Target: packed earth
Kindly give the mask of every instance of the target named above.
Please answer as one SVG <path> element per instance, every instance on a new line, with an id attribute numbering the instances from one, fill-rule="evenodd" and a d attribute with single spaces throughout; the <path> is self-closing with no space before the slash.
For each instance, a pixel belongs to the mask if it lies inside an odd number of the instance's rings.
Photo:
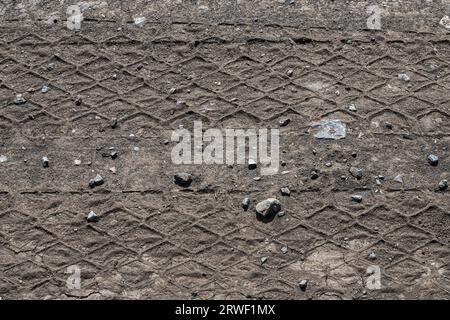
<path id="1" fill-rule="evenodd" d="M 450 295 L 450 152 L 450 1 L 291 1 L 129 1 L 0 1 L 0 298 L 5 299 L 448 299 Z M 261 176 L 260 163 L 234 164 L 174 164 L 171 157 L 173 131 L 182 127 L 191 130 L 196 120 L 205 128 L 279 129 L 280 172 Z M 379 26 L 370 19 L 377 9 L 366 10 L 373 4 L 380 10 Z M 76 20 L 67 7 L 76 4 L 83 18 Z"/>

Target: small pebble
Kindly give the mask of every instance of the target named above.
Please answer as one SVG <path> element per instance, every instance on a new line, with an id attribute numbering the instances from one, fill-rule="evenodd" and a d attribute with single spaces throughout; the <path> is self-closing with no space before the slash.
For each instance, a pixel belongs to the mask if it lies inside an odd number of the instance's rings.
<path id="1" fill-rule="evenodd" d="M 282 127 L 286 126 L 291 122 L 290 118 L 283 117 L 285 118 L 281 118 L 279 121 L 279 125 Z"/>
<path id="2" fill-rule="evenodd" d="M 266 257 L 262 257 L 261 260 L 261 264 L 263 264 L 269 259 Z"/>
<path id="3" fill-rule="evenodd" d="M 189 187 L 193 180 L 191 175 L 187 173 L 179 173 L 174 175 L 174 182 L 178 185 L 185 188 Z"/>
<path id="4" fill-rule="evenodd" d="M 15 98 L 14 102 L 16 105 L 20 105 L 26 103 L 27 101 L 23 96 L 22 94 L 17 94 Z"/>
<path id="5" fill-rule="evenodd" d="M 90 222 L 98 222 L 99 218 L 98 220 L 98 217 L 94 211 L 90 211 L 87 217 L 87 221 Z"/>
<path id="6" fill-rule="evenodd" d="M 306 279 L 302 280 L 299 283 L 299 288 L 303 291 L 305 291 L 307 287 L 308 281 L 309 280 L 304 280 Z"/>
<path id="7" fill-rule="evenodd" d="M 377 257 L 375 253 L 373 252 L 372 252 L 368 255 L 368 259 L 374 261 L 372 260 L 376 260 Z"/>
<path id="8" fill-rule="evenodd" d="M 291 193 L 288 187 L 282 187 L 281 190 L 281 194 L 284 196 L 290 196 L 290 192 Z"/>
<path id="9" fill-rule="evenodd" d="M 41 93 L 47 93 L 49 91 L 49 87 L 47 85 L 43 85 L 41 89 Z"/>
<path id="10" fill-rule="evenodd" d="M 243 211 L 247 211 L 250 205 L 250 200 L 247 196 L 246 198 L 244 198 L 241 204 L 241 207 L 245 210 Z"/>
<path id="11" fill-rule="evenodd" d="M 113 118 L 111 121 L 111 128 L 113 129 L 117 127 L 118 123 L 118 122 L 117 118 Z"/>
<path id="12" fill-rule="evenodd" d="M 354 177 L 359 180 L 360 179 L 362 178 L 363 174 L 363 170 L 355 167 L 351 167 L 349 170 L 349 171 L 352 175 Z"/>
<path id="13" fill-rule="evenodd" d="M 284 246 L 281 248 L 281 252 L 284 254 L 286 254 L 288 251 L 288 247 L 286 246 Z"/>
<path id="14" fill-rule="evenodd" d="M 144 17 L 137 17 L 135 18 L 134 19 L 134 24 L 139 27 L 143 27 L 143 26 L 146 22 L 147 19 Z"/>
<path id="15" fill-rule="evenodd" d="M 281 204 L 277 199 L 273 198 L 269 198 L 265 200 L 260 202 L 256 205 L 256 211 L 258 215 L 264 218 L 269 218 L 275 215 L 280 211 L 281 211 Z"/>
<path id="16" fill-rule="evenodd" d="M 292 69 L 288 69 L 286 73 L 288 75 L 286 76 L 292 77 L 294 71 Z"/>
<path id="17" fill-rule="evenodd" d="M 398 183 L 403 183 L 403 179 L 401 175 L 397 175 L 393 180 Z"/>
<path id="18" fill-rule="evenodd" d="M 316 170 L 314 170 L 311 172 L 311 176 L 310 176 L 312 180 L 314 180 L 318 178 L 319 176 L 319 175 Z"/>
<path id="19" fill-rule="evenodd" d="M 430 154 L 427 158 L 428 161 L 431 166 L 437 166 L 438 164 L 439 159 L 438 156 L 434 155 L 435 154 Z"/>
<path id="20" fill-rule="evenodd" d="M 446 180 L 441 180 L 439 183 L 438 187 L 440 191 L 441 190 L 443 191 L 446 190 L 448 187 L 448 181 Z"/>
<path id="21" fill-rule="evenodd" d="M 110 172 L 113 172 L 111 173 L 116 174 L 116 168 L 115 167 L 111 167 L 110 169 L 109 167 Z"/>
<path id="22" fill-rule="evenodd" d="M 79 96 L 76 96 L 75 100 L 75 104 L 78 106 L 80 106 L 82 104 L 82 100 L 81 96 L 77 95 Z"/>
<path id="23" fill-rule="evenodd" d="M 352 195 L 351 197 L 352 201 L 359 203 L 362 202 L 363 197 L 360 195 Z"/>
<path id="24" fill-rule="evenodd" d="M 398 79 L 405 82 L 409 82 L 410 81 L 410 77 L 406 74 L 399 74 L 398 77 Z"/>
<path id="25" fill-rule="evenodd" d="M 48 158 L 44 156 L 42 159 L 42 166 L 45 168 L 49 167 L 49 160 Z"/>
<path id="26" fill-rule="evenodd" d="M 81 160 L 77 159 L 75 161 L 74 159 L 74 164 L 77 166 L 81 165 Z"/>
<path id="27" fill-rule="evenodd" d="M 97 174 L 95 178 L 90 180 L 89 182 L 89 186 L 92 188 L 96 187 L 94 186 L 99 186 L 103 184 L 104 182 L 103 177 L 101 175 Z"/>
<path id="28" fill-rule="evenodd" d="M 257 164 L 256 161 L 252 160 L 254 159 L 249 159 L 248 164 L 248 168 L 249 170 L 253 170 L 257 168 Z"/>

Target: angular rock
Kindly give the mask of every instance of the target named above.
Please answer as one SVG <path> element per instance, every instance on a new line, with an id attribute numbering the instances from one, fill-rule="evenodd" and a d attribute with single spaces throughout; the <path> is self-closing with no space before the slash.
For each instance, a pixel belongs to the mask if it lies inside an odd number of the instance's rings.
<path id="1" fill-rule="evenodd" d="M 79 106 L 82 104 L 82 97 L 78 95 L 78 97 L 77 95 L 75 99 L 75 103 L 78 107 Z"/>
<path id="2" fill-rule="evenodd" d="M 393 180 L 398 183 L 403 183 L 403 179 L 401 175 L 397 175 Z"/>
<path id="3" fill-rule="evenodd" d="M 354 177 L 359 180 L 360 179 L 362 178 L 363 174 L 363 170 L 355 167 L 351 167 L 349 170 L 349 171 L 353 177 Z"/>
<path id="4" fill-rule="evenodd" d="M 284 118 L 279 119 L 279 125 L 282 127 L 287 126 L 291 121 L 291 119 L 286 117 L 282 117 Z"/>
<path id="5" fill-rule="evenodd" d="M 87 217 L 87 221 L 90 222 L 98 222 L 99 218 L 98 220 L 98 217 L 94 211 L 90 211 Z"/>
<path id="6" fill-rule="evenodd" d="M 450 30 L 450 17 L 446 15 L 447 16 L 445 16 L 441 19 L 439 23 L 440 25 L 448 30 Z"/>
<path id="7" fill-rule="evenodd" d="M 398 79 L 405 82 L 409 82 L 410 81 L 410 77 L 406 74 L 399 74 L 398 77 Z"/>
<path id="8" fill-rule="evenodd" d="M 258 215 L 262 218 L 269 218 L 274 217 L 280 210 L 281 212 L 281 204 L 277 199 L 273 198 L 269 198 L 265 200 L 260 202 L 256 205 L 256 211 Z"/>
<path id="9" fill-rule="evenodd" d="M 144 17 L 137 17 L 135 18 L 134 19 L 134 24 L 139 27 L 143 27 L 143 26 L 146 22 L 147 19 Z"/>
<path id="10" fill-rule="evenodd" d="M 25 104 L 27 101 L 23 96 L 22 94 L 17 94 L 15 98 L 14 103 L 17 105 Z"/>
<path id="11" fill-rule="evenodd" d="M 308 281 L 309 280 L 304 279 L 300 281 L 299 284 L 299 288 L 303 291 L 305 291 L 307 287 Z"/>
<path id="12" fill-rule="evenodd" d="M 89 186 L 92 188 L 96 187 L 94 186 L 99 186 L 103 184 L 104 182 L 104 180 L 102 176 L 98 174 L 97 174 L 95 178 L 90 180 L 89 182 Z"/>
<path id="13" fill-rule="evenodd" d="M 364 198 L 360 195 L 352 195 L 351 198 L 353 202 L 361 203 L 363 199 Z"/>
<path id="14" fill-rule="evenodd" d="M 285 196 L 290 196 L 290 191 L 288 187 L 282 187 L 280 190 L 282 195 Z"/>
<path id="15" fill-rule="evenodd" d="M 249 159 L 248 164 L 248 168 L 249 170 L 253 170 L 257 168 L 257 164 L 255 160 L 251 159 Z"/>
<path id="16" fill-rule="evenodd" d="M 346 128 L 344 124 L 339 120 L 323 120 L 316 123 L 311 124 L 312 130 L 313 128 L 314 137 L 318 139 L 334 139 L 332 140 L 344 139 L 346 136 Z"/>
<path id="17" fill-rule="evenodd" d="M 178 185 L 185 188 L 189 187 L 193 180 L 191 175 L 187 173 L 179 173 L 174 175 L 174 182 Z"/>
<path id="18" fill-rule="evenodd" d="M 430 165 L 433 166 L 437 166 L 439 161 L 439 160 L 438 156 L 434 155 L 435 154 L 431 154 L 429 155 L 428 155 L 427 159 Z"/>
<path id="19" fill-rule="evenodd" d="M 250 205 L 250 200 L 247 196 L 246 198 L 244 198 L 241 204 L 242 208 L 246 211 L 247 211 Z"/>

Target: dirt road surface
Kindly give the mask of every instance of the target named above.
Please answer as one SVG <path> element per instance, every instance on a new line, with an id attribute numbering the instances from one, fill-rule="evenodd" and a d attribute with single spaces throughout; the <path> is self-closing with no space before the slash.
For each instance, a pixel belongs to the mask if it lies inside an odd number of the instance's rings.
<path id="1" fill-rule="evenodd" d="M 1 1 L 0 10 L 0 296 L 4 299 L 106 299 L 111 298 L 172 299 L 448 299 L 450 288 L 450 197 L 443 180 L 450 180 L 450 32 L 443 17 L 450 14 L 449 1 L 183 1 Z M 174 165 L 171 160 L 171 130 L 192 127 L 194 121 L 202 121 L 204 128 L 279 128 L 282 173 L 255 179 L 260 173 L 243 165 Z M 345 140 L 318 140 L 312 134 L 310 124 L 325 119 L 339 119 L 347 127 Z M 255 204 L 267 198 L 278 198 L 284 211 L 267 224 L 256 219 Z M 76 4 L 83 16 L 80 31 L 67 28 L 68 6 Z M 194 180 L 187 189 L 174 184 L 174 173 L 189 172 Z M 105 183 L 90 189 L 88 182 L 100 173 Z M 70 286 L 76 270 L 80 270 L 80 288 Z M 380 288 L 373 288 L 366 282 L 379 274 Z M 427 158 L 431 153 L 439 157 L 438 166 L 431 166 Z M 98 214 L 98 222 L 86 222 L 90 210 Z M 379 13 L 380 26 L 374 30 L 371 16 Z M 251 207 L 245 212 L 240 205 L 247 196 Z M 138 16 L 147 18 L 140 27 L 133 22 Z M 289 187 L 290 196 L 280 194 L 281 187 Z M 48 168 L 42 164 L 42 157 L 48 157 Z M 280 128 L 280 119 L 291 121 Z"/>

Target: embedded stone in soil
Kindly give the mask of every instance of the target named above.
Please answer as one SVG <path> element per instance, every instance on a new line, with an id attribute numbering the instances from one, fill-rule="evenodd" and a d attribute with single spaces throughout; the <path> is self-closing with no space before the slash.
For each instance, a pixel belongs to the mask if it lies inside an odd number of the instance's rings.
<path id="1" fill-rule="evenodd" d="M 267 199 L 262 201 L 257 204 L 256 207 L 257 217 L 264 222 L 268 222 L 271 221 L 278 212 L 281 211 L 281 205 L 280 201 L 274 198 L 269 198 Z"/>
<path id="2" fill-rule="evenodd" d="M 187 173 L 179 173 L 174 175 L 174 180 L 176 184 L 182 187 L 186 188 L 190 186 L 193 180 L 191 175 Z"/>

